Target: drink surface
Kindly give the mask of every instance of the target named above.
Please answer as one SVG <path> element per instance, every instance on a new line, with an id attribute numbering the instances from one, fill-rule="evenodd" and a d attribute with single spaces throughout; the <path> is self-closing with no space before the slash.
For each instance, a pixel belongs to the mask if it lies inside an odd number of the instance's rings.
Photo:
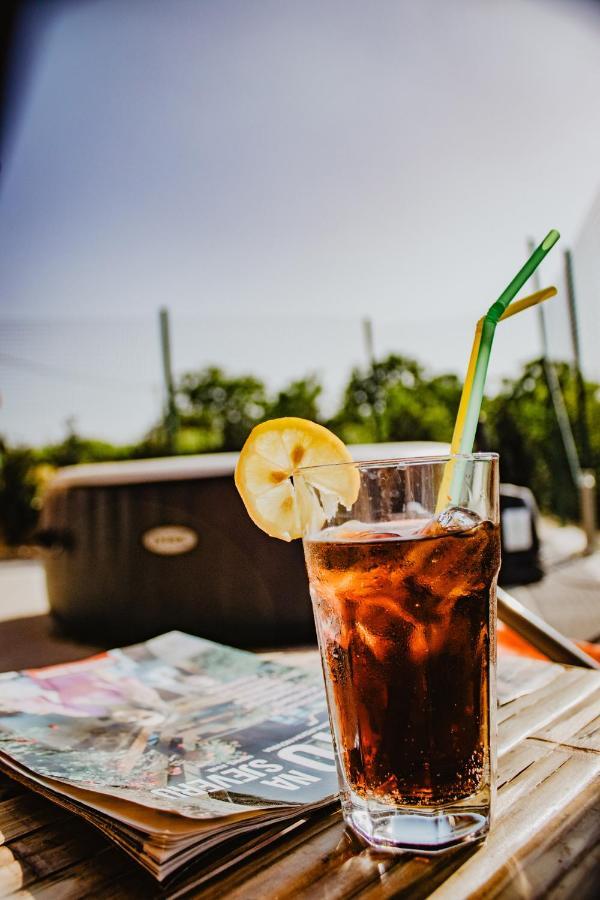
<path id="1" fill-rule="evenodd" d="M 480 520 L 466 511 L 457 510 L 442 524 L 435 520 L 423 529 L 423 520 L 387 522 L 376 526 L 353 523 L 330 529 L 305 542 L 305 554 L 325 672 L 332 723 L 348 786 L 357 794 L 384 802 L 434 806 L 471 796 L 486 780 L 489 715 L 489 652 L 492 592 L 499 565 L 499 529 L 492 522 Z"/>

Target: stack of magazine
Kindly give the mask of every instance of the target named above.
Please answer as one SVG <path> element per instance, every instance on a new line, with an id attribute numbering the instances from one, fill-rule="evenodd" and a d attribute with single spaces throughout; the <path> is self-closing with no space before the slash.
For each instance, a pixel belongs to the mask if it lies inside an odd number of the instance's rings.
<path id="1" fill-rule="evenodd" d="M 313 811 L 334 802 L 338 787 L 321 674 L 296 668 L 174 631 L 132 647 L 110 651 L 73 663 L 0 675 L 0 769 L 93 823 L 158 879 L 180 879 L 194 861 L 195 885 L 295 828 Z"/>

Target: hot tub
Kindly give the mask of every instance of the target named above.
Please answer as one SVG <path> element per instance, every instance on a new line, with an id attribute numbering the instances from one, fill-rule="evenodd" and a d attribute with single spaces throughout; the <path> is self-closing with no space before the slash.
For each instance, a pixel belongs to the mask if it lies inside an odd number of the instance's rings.
<path id="1" fill-rule="evenodd" d="M 289 543 L 269 538 L 254 525 L 245 511 L 232 479 L 237 453 L 219 454 L 73 466 L 60 470 L 51 483 L 43 505 L 38 541 L 42 543 L 49 600 L 54 615 L 66 630 L 81 639 L 117 644 L 139 641 L 168 630 L 178 629 L 237 646 L 267 646 L 307 642 L 315 639 L 301 541 Z M 363 445 L 350 448 L 356 459 L 445 454 L 448 445 L 422 443 Z"/>

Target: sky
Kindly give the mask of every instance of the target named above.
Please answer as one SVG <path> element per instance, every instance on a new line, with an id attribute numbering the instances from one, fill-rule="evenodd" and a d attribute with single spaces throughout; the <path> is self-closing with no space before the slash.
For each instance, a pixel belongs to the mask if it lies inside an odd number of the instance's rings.
<path id="1" fill-rule="evenodd" d="M 600 5 L 578 0 L 372 0 L 213 0 L 129 0 L 54 3 L 40 28 L 3 160 L 0 191 L 0 435 L 37 444 L 60 437 L 70 415 L 84 434 L 124 441 L 139 438 L 159 415 L 162 400 L 157 315 L 162 305 L 171 313 L 175 375 L 215 362 L 234 374 L 251 370 L 274 388 L 312 371 L 325 382 L 325 406 L 333 407 L 351 366 L 366 363 L 361 319 L 372 318 L 377 355 L 393 351 L 417 356 L 430 370 L 463 372 L 475 322 L 524 262 L 527 236 L 541 238 L 554 226 L 563 233 L 562 246 L 585 246 L 588 269 L 595 242 L 581 233 L 600 188 Z M 540 351 L 536 315 L 508 321 L 498 333 L 490 373 L 490 389 Z M 563 296 L 548 314 L 557 352 L 564 356 L 567 329 Z M 561 280 L 560 244 L 543 268 L 542 280 Z M 584 364 L 593 369 L 597 339 L 584 327 Z M 588 310 L 594 301 L 583 290 L 580 304 Z"/>

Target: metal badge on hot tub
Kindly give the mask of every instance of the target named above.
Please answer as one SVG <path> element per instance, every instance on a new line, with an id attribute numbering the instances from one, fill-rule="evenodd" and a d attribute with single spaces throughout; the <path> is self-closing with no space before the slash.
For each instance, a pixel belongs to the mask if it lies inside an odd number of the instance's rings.
<path id="1" fill-rule="evenodd" d="M 188 552 L 195 548 L 198 542 L 198 535 L 192 528 L 180 525 L 166 525 L 151 528 L 142 534 L 142 545 L 149 551 L 158 555 L 172 556 Z"/>

